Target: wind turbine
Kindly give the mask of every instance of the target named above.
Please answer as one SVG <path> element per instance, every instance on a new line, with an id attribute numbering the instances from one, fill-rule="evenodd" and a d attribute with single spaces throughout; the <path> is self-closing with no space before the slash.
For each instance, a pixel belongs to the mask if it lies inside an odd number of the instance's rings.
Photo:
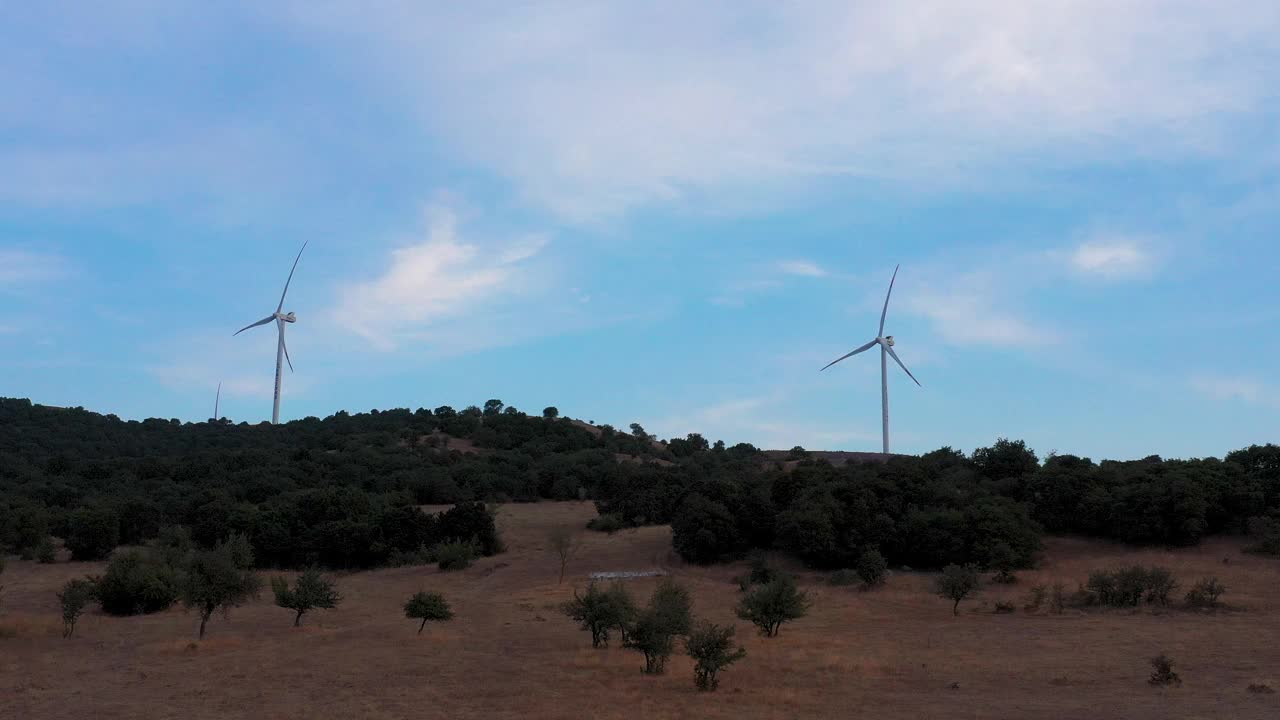
<path id="1" fill-rule="evenodd" d="M 919 382 L 906 367 L 893 349 L 895 344 L 894 336 L 884 336 L 884 329 L 889 301 L 900 265 L 895 269 L 889 288 L 882 313 L 878 334 L 875 339 L 839 358 L 830 363 L 821 370 L 824 370 L 841 361 L 870 349 L 879 344 L 881 351 L 882 381 L 883 450 L 886 455 L 890 452 L 889 439 L 889 416 L 888 373 L 887 364 L 890 356 L 919 387 Z"/>
<path id="2" fill-rule="evenodd" d="M 218 385 L 215 401 L 215 410 L 213 418 L 215 424 L 219 422 L 220 398 L 220 393 L 222 382 L 220 381 Z"/>
<path id="3" fill-rule="evenodd" d="M 276 365 L 272 424 L 279 424 L 280 404 L 282 380 L 282 361 L 287 362 L 292 373 L 293 367 L 289 357 L 285 340 L 285 329 L 286 323 L 296 323 L 296 314 L 292 312 L 283 315 L 282 310 L 292 277 L 307 243 L 305 241 L 294 263 L 285 286 L 277 309 L 274 313 L 259 321 L 247 326 L 236 332 L 233 336 L 238 335 L 248 329 L 268 324 L 274 320 L 278 328 L 278 343 Z"/>

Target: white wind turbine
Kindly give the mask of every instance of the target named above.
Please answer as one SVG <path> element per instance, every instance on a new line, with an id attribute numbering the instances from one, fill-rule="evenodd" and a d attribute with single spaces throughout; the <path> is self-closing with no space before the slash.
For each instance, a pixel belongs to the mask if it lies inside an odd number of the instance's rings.
<path id="1" fill-rule="evenodd" d="M 877 345 L 881 347 L 882 383 L 883 448 L 883 453 L 887 455 L 890 451 L 889 438 L 889 417 L 888 376 L 887 361 L 890 356 L 919 387 L 919 382 L 906 367 L 893 349 L 895 344 L 893 336 L 884 336 L 884 329 L 887 310 L 899 266 L 895 270 L 886 298 L 880 322 L 879 331 L 875 339 L 830 363 L 821 370 L 824 370 L 845 359 L 861 353 Z"/>
<path id="2" fill-rule="evenodd" d="M 304 242 L 303 246 L 294 262 L 276 311 L 272 314 L 261 320 L 243 328 L 233 335 L 238 335 L 246 330 L 267 324 L 274 320 L 278 328 L 278 343 L 276 365 L 272 424 L 279 424 L 280 405 L 282 378 L 282 361 L 287 362 L 292 373 L 293 369 L 285 341 L 285 329 L 286 323 L 296 323 L 296 315 L 292 312 L 282 314 L 283 305 L 293 276 L 301 256 L 308 243 Z"/>

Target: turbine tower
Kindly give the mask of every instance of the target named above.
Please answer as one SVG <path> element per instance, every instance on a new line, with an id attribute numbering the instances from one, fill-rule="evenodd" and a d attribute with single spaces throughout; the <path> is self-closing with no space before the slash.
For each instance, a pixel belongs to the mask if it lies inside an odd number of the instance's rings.
<path id="1" fill-rule="evenodd" d="M 824 370 L 847 358 L 857 355 L 879 344 L 881 350 L 882 382 L 883 451 L 887 456 L 890 452 L 889 435 L 889 407 L 888 384 L 888 360 L 890 356 L 919 387 L 919 382 L 906 367 L 893 349 L 895 344 L 894 336 L 884 336 L 884 329 L 887 310 L 899 267 L 895 268 L 886 298 L 880 321 L 879 332 L 875 339 L 839 358 L 830 363 L 821 370 Z"/>
<path id="2" fill-rule="evenodd" d="M 278 328 L 278 342 L 276 364 L 272 424 L 279 424 L 280 404 L 282 380 L 282 361 L 287 362 L 292 373 L 294 368 L 289 357 L 285 340 L 285 325 L 296 322 L 296 315 L 292 312 L 283 315 L 282 310 L 292 277 L 307 243 L 305 242 L 296 258 L 288 278 L 277 309 L 274 313 L 259 321 L 247 326 L 236 332 L 233 336 L 238 335 L 248 329 L 268 324 L 274 320 Z"/>

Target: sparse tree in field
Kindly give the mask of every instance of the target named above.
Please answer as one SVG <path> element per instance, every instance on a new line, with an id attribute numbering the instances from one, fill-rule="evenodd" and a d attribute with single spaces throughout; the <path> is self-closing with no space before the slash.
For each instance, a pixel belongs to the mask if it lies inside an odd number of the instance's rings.
<path id="1" fill-rule="evenodd" d="M 735 646 L 734 641 L 735 628 L 731 626 L 725 627 L 703 621 L 692 629 L 685 641 L 686 652 L 695 662 L 695 685 L 701 691 L 714 691 L 718 686 L 718 673 L 747 655 L 745 649 Z"/>
<path id="2" fill-rule="evenodd" d="M 197 610 L 201 618 L 198 637 L 203 639 L 208 621 L 215 611 L 221 610 L 226 613 L 258 594 L 261 579 L 252 571 L 253 561 L 252 549 L 245 535 L 233 534 L 230 538 L 213 549 L 194 553 L 189 561 L 180 581 L 180 595 L 186 608 Z"/>
<path id="3" fill-rule="evenodd" d="M 618 628 L 622 630 L 625 642 L 628 627 L 637 614 L 634 603 L 624 587 L 618 582 L 607 590 L 592 582 L 583 594 L 579 594 L 575 588 L 573 600 L 562 605 L 562 611 L 569 617 L 579 623 L 581 629 L 591 631 L 593 648 L 607 647 L 611 629 Z"/>
<path id="4" fill-rule="evenodd" d="M 856 569 L 858 575 L 867 589 L 872 588 L 884 583 L 888 567 L 887 561 L 877 548 L 869 548 L 860 555 Z"/>
<path id="5" fill-rule="evenodd" d="M 551 530 L 548 536 L 549 543 L 559 562 L 559 578 L 558 583 L 562 583 L 568 564 L 581 548 L 583 540 L 581 535 L 568 525 L 558 525 Z"/>
<path id="6" fill-rule="evenodd" d="M 812 603 L 806 593 L 799 590 L 794 578 L 788 575 L 784 575 L 751 591 L 742 598 L 736 610 L 738 617 L 751 622 L 757 626 L 766 637 L 776 637 L 782 624 L 805 616 Z"/>
<path id="7" fill-rule="evenodd" d="M 665 663 L 674 650 L 674 638 L 679 635 L 688 635 L 692 622 L 692 599 L 687 589 L 669 578 L 663 580 L 655 590 L 648 605 L 632 623 L 623 623 L 624 647 L 642 652 L 645 656 L 646 662 L 644 670 L 645 674 L 663 674 Z"/>
<path id="8" fill-rule="evenodd" d="M 1153 685 L 1161 686 L 1176 685 L 1181 685 L 1181 680 L 1179 675 L 1173 669 L 1173 661 L 1166 654 L 1162 653 L 1150 660 L 1153 670 L 1148 682 Z"/>
<path id="9" fill-rule="evenodd" d="M 559 409 L 553 406 L 549 406 L 543 410 L 543 417 L 547 419 L 554 419 L 559 417 Z"/>
<path id="10" fill-rule="evenodd" d="M 63 638 L 71 638 L 74 634 L 77 622 L 86 607 L 96 596 L 96 584 L 90 579 L 72 579 L 65 584 L 63 590 L 57 596 L 61 606 L 64 627 Z"/>
<path id="11" fill-rule="evenodd" d="M 953 614 L 958 616 L 958 607 L 961 601 L 977 591 L 979 584 L 979 574 L 975 565 L 963 565 L 949 564 L 935 582 L 935 591 L 939 596 L 953 601 Z"/>
<path id="12" fill-rule="evenodd" d="M 659 675 L 665 671 L 665 663 L 674 650 L 674 636 L 665 625 L 665 619 L 651 607 L 641 612 L 638 618 L 628 627 L 624 641 L 624 647 L 642 652 L 645 657 L 645 666 L 643 670 L 644 674 Z"/>
<path id="13" fill-rule="evenodd" d="M 273 577 L 271 583 L 276 606 L 296 611 L 294 627 L 300 626 L 305 613 L 315 609 L 333 609 L 341 600 L 341 596 L 335 589 L 332 581 L 324 577 L 318 570 L 313 568 L 305 571 L 298 576 L 292 588 L 284 577 Z"/>
<path id="14" fill-rule="evenodd" d="M 447 621 L 453 619 L 453 613 L 448 603 L 441 594 L 433 592 L 419 591 L 409 598 L 404 607 L 405 617 L 411 619 L 421 619 L 421 623 L 418 631 L 420 635 L 428 621 Z"/>

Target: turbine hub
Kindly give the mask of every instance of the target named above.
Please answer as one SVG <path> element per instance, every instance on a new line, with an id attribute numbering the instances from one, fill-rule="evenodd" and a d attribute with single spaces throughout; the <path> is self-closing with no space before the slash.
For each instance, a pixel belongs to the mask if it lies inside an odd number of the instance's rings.
<path id="1" fill-rule="evenodd" d="M 892 347 L 896 344 L 893 336 L 886 336 L 885 341 L 888 346 Z"/>

